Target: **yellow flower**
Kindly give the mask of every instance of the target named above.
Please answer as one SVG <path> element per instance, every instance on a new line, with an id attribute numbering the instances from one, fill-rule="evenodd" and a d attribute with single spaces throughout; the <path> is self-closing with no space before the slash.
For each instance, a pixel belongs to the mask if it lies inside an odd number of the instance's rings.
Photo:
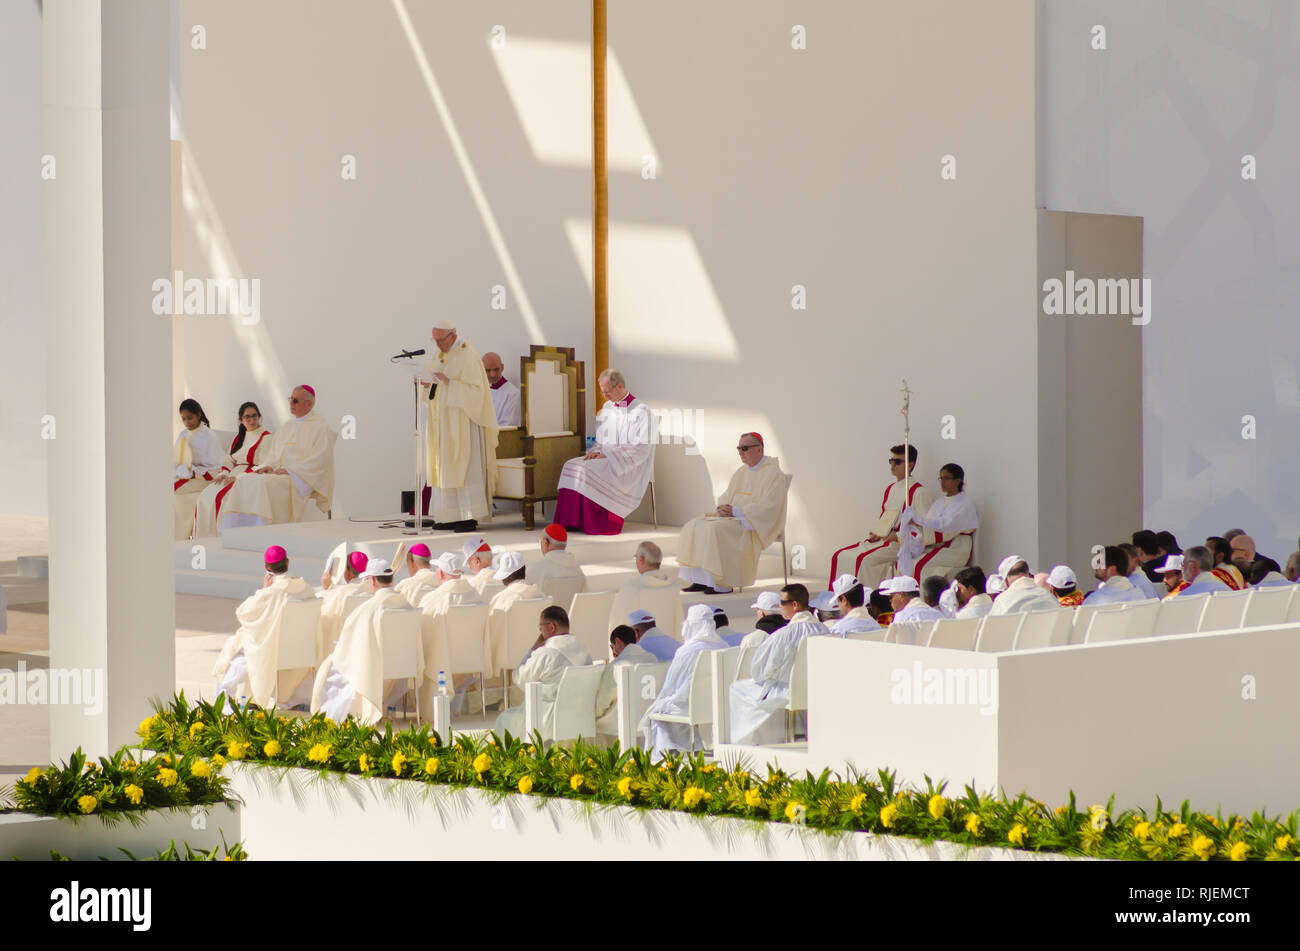
<path id="1" fill-rule="evenodd" d="M 688 786 L 683 795 L 683 801 L 688 809 L 692 809 L 703 801 L 711 797 L 703 788 L 695 786 Z"/>
<path id="2" fill-rule="evenodd" d="M 260 710 L 257 710 L 254 715 L 256 719 L 263 719 L 265 716 L 264 712 Z"/>
<path id="3" fill-rule="evenodd" d="M 1199 835 L 1194 838 L 1192 845 L 1192 851 L 1200 858 L 1204 860 L 1208 859 L 1215 851 L 1213 843 L 1209 837 L 1203 835 Z"/>
<path id="4" fill-rule="evenodd" d="M 431 775 L 436 775 L 438 771 L 440 763 L 438 758 L 434 757 L 431 757 L 426 760 L 424 767 L 426 774 Z"/>
<path id="5" fill-rule="evenodd" d="M 785 817 L 789 822 L 796 823 L 801 822 L 806 814 L 806 807 L 802 804 L 795 801 L 791 801 L 787 803 L 784 812 Z"/>
<path id="6" fill-rule="evenodd" d="M 1274 848 L 1279 851 L 1286 851 L 1295 841 L 1293 837 L 1288 834 L 1284 834 L 1275 840 Z"/>
<path id="7" fill-rule="evenodd" d="M 85 764 L 85 771 L 87 774 L 98 772 L 100 768 L 98 762 L 90 761 Z"/>
<path id="8" fill-rule="evenodd" d="M 1103 806 L 1097 805 L 1090 806 L 1090 825 L 1093 830 L 1099 832 L 1104 831 L 1108 822 L 1109 818 L 1108 814 Z"/>
<path id="9" fill-rule="evenodd" d="M 325 763 L 329 760 L 331 753 L 331 745 L 320 743 L 316 743 L 309 749 L 308 756 L 309 761 L 314 762 Z"/>
<path id="10" fill-rule="evenodd" d="M 482 775 L 490 768 L 491 760 L 487 753 L 480 753 L 473 761 L 472 766 L 475 771 L 481 780 Z"/>
<path id="11" fill-rule="evenodd" d="M 759 808 L 762 804 L 762 798 L 761 794 L 757 788 L 752 788 L 745 791 L 745 802 L 748 807 L 753 808 Z"/>
<path id="12" fill-rule="evenodd" d="M 201 721 L 195 721 L 189 729 L 189 737 L 192 741 L 198 734 L 202 732 L 204 725 Z"/>
<path id="13" fill-rule="evenodd" d="M 282 745 L 276 740 L 272 739 L 265 744 L 263 750 L 265 755 L 269 758 L 273 758 L 279 755 L 282 751 Z"/>
<path id="14" fill-rule="evenodd" d="M 1028 829 L 1024 824 L 1015 823 L 1009 831 L 1007 837 L 1009 842 L 1016 845 L 1023 845 Z"/>
<path id="15" fill-rule="evenodd" d="M 33 784 L 43 775 L 43 771 L 38 767 L 34 767 L 27 773 L 24 781 L 29 785 Z"/>
<path id="16" fill-rule="evenodd" d="M 141 721 L 138 727 L 138 733 L 143 736 L 147 736 L 157 719 L 157 715 L 153 715 Z"/>
<path id="17" fill-rule="evenodd" d="M 1151 823 L 1147 821 L 1142 821 L 1135 824 L 1133 832 L 1135 836 L 1141 841 L 1145 841 L 1149 838 L 1151 830 Z"/>
<path id="18" fill-rule="evenodd" d="M 138 767 L 134 760 L 130 759 L 126 759 L 121 763 L 122 769 L 129 771 L 133 771 Z"/>
<path id="19" fill-rule="evenodd" d="M 88 814 L 94 811 L 98 804 L 98 800 L 95 796 L 89 795 L 83 795 L 77 799 L 79 808 L 83 814 Z"/>
<path id="20" fill-rule="evenodd" d="M 1064 804 L 1055 808 L 1055 814 L 1059 816 L 1064 814 L 1067 808 Z"/>
<path id="21" fill-rule="evenodd" d="M 932 818 L 937 820 L 942 819 L 946 811 L 946 801 L 942 795 L 938 794 L 933 794 L 928 801 L 928 811 Z"/>
<path id="22" fill-rule="evenodd" d="M 400 776 L 403 768 L 408 759 L 399 751 L 392 756 L 391 765 L 393 771 L 396 776 Z"/>
<path id="23" fill-rule="evenodd" d="M 229 758 L 237 760 L 242 759 L 248 751 L 251 745 L 249 742 L 235 741 L 231 741 L 227 744 Z"/>
<path id="24" fill-rule="evenodd" d="M 714 772 L 717 768 L 716 764 L 707 764 L 702 768 L 702 772 L 707 773 Z"/>
<path id="25" fill-rule="evenodd" d="M 857 792 L 851 799 L 849 803 L 849 810 L 855 813 L 860 813 L 863 805 L 867 797 L 864 792 Z"/>
<path id="26" fill-rule="evenodd" d="M 979 834 L 982 823 L 981 816 L 977 813 L 970 813 L 967 817 L 965 824 L 965 830 L 971 834 Z"/>
<path id="27" fill-rule="evenodd" d="M 1187 826 L 1180 821 L 1175 821 L 1171 827 L 1169 833 L 1169 839 L 1175 839 L 1187 834 Z"/>
<path id="28" fill-rule="evenodd" d="M 371 766 L 368 756 L 365 754 L 361 754 L 359 760 L 359 767 L 362 772 L 368 772 Z"/>
<path id="29" fill-rule="evenodd" d="M 211 776 L 211 768 L 208 763 L 202 760 L 196 760 L 191 766 L 191 772 L 194 776 L 205 779 Z"/>
<path id="30" fill-rule="evenodd" d="M 165 787 L 175 786 L 178 781 L 178 774 L 176 770 L 169 768 L 164 768 L 159 771 L 158 778 L 159 783 Z"/>
<path id="31" fill-rule="evenodd" d="M 570 783 L 571 789 L 575 791 L 580 790 L 584 782 L 584 778 L 581 773 L 571 776 Z"/>
<path id="32" fill-rule="evenodd" d="M 1244 861 L 1248 856 L 1250 849 L 1249 845 L 1243 841 L 1239 841 L 1233 844 L 1229 852 L 1229 858 L 1233 861 Z"/>
<path id="33" fill-rule="evenodd" d="M 143 798 L 143 789 L 137 785 L 133 784 L 129 784 L 124 788 L 124 792 L 128 800 L 134 805 L 139 805 Z"/>
<path id="34" fill-rule="evenodd" d="M 519 780 L 518 789 L 521 794 L 527 795 L 532 791 L 534 784 L 532 777 L 528 775 L 525 775 Z"/>
<path id="35" fill-rule="evenodd" d="M 225 757 L 218 753 L 211 758 L 211 764 L 215 769 L 220 769 L 225 766 L 227 761 Z"/>
<path id="36" fill-rule="evenodd" d="M 632 796 L 631 788 L 632 784 L 632 780 L 630 776 L 624 776 L 617 782 L 617 788 L 620 795 L 630 799 Z"/>
<path id="37" fill-rule="evenodd" d="M 439 741 L 437 736 L 431 736 L 428 738 L 428 742 L 431 747 L 437 748 L 439 745 Z"/>
<path id="38" fill-rule="evenodd" d="M 880 821 L 885 828 L 892 828 L 898 816 L 899 810 L 896 803 L 892 802 L 882 808 L 880 812 Z"/>
<path id="39" fill-rule="evenodd" d="M 1217 817 L 1206 815 L 1206 818 L 1217 828 L 1219 825 L 1219 821 Z"/>

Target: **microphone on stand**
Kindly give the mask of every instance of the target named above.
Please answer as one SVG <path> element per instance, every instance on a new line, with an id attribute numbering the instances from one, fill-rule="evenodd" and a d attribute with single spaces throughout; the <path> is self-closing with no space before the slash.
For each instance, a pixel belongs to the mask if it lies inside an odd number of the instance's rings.
<path id="1" fill-rule="evenodd" d="M 390 358 L 393 362 L 405 358 L 410 358 L 425 355 L 426 351 L 425 349 L 421 349 L 410 351 L 403 349 L 401 353 Z"/>

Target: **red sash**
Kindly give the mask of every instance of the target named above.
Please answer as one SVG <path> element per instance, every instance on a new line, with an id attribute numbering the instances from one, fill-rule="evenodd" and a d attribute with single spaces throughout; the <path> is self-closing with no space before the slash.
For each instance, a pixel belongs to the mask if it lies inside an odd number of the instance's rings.
<path id="1" fill-rule="evenodd" d="M 844 553 L 857 549 L 864 542 L 858 542 L 833 552 L 830 577 L 827 588 L 830 589 L 837 575 L 837 568 L 839 556 Z M 864 550 L 857 556 L 854 566 L 854 576 L 858 574 L 862 560 L 871 554 L 888 547 L 884 542 Z M 890 492 L 896 483 L 888 485 L 882 497 L 880 514 L 882 517 L 886 509 Z M 912 483 L 908 491 L 907 505 L 911 505 L 916 491 L 921 487 L 920 481 Z"/>

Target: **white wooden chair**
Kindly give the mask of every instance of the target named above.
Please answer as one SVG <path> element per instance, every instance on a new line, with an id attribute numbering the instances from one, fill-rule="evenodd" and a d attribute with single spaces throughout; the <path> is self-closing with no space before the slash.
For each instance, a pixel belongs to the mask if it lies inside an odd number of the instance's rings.
<path id="1" fill-rule="evenodd" d="M 881 628 L 876 630 L 856 632 L 849 633 L 844 635 L 844 640 L 849 640 L 884 643 L 887 635 L 887 629 Z"/>
<path id="2" fill-rule="evenodd" d="M 453 605 L 448 608 L 445 619 L 449 657 L 449 676 L 460 674 L 477 674 L 480 679 L 481 712 L 486 716 L 486 705 L 485 672 L 487 668 L 484 639 L 489 605 L 480 603 Z"/>
<path id="3" fill-rule="evenodd" d="M 1249 597 L 1254 593 L 1251 589 L 1240 591 L 1216 592 L 1209 597 L 1198 623 L 1197 631 L 1211 631 L 1240 629 Z"/>
<path id="4" fill-rule="evenodd" d="M 1183 596 L 1179 595 L 1161 601 L 1153 634 L 1158 635 L 1184 634 L 1197 632 L 1201 615 L 1209 598 L 1208 595 Z"/>
<path id="5" fill-rule="evenodd" d="M 373 596 L 369 593 L 363 594 L 355 594 L 347 596 L 344 600 L 343 608 L 340 619 L 339 630 L 341 631 L 343 625 L 352 612 L 358 608 Z"/>
<path id="6" fill-rule="evenodd" d="M 1068 640 L 1068 644 L 1079 644 L 1083 642 L 1093 616 L 1098 609 L 1099 605 L 1083 603 L 1072 610 L 1072 624 Z"/>
<path id="7" fill-rule="evenodd" d="M 419 696 L 419 680 L 423 673 L 419 664 L 419 648 L 421 629 L 421 613 L 414 608 L 383 611 L 380 617 L 380 636 L 382 655 L 382 679 L 385 683 L 392 680 L 411 679 L 413 691 L 416 695 L 415 710 L 417 721 L 421 719 Z"/>
<path id="8" fill-rule="evenodd" d="M 927 644 L 937 621 L 907 621 L 890 623 L 884 639 L 886 643 L 922 646 Z"/>
<path id="9" fill-rule="evenodd" d="M 593 659 L 608 659 L 610 630 L 606 626 L 617 591 L 610 590 L 574 594 L 568 608 L 570 633 L 578 636 Z"/>
<path id="10" fill-rule="evenodd" d="M 1242 623 L 1243 628 L 1287 623 L 1288 609 L 1299 585 L 1278 585 L 1256 588 L 1248 600 Z"/>
<path id="11" fill-rule="evenodd" d="M 1013 650 L 1020 625 L 1026 615 L 1022 614 L 988 615 L 981 619 L 981 623 L 975 646 L 976 652 L 1005 652 Z"/>
<path id="12" fill-rule="evenodd" d="M 798 644 L 790 677 L 789 696 L 786 706 L 786 735 L 788 740 L 794 740 L 794 720 L 796 714 L 807 710 L 808 705 L 807 676 L 807 653 L 808 637 L 803 637 Z"/>
<path id="13" fill-rule="evenodd" d="M 748 678 L 750 660 L 754 648 L 737 646 L 719 650 L 709 651 L 707 656 L 712 666 L 713 739 L 715 745 L 730 742 L 729 718 L 729 703 L 730 687 L 736 680 Z"/>
<path id="14" fill-rule="evenodd" d="M 1159 601 L 1152 600 L 1100 606 L 1094 614 L 1088 629 L 1085 633 L 1083 643 L 1092 644 L 1151 636 L 1159 609 Z"/>
<path id="15" fill-rule="evenodd" d="M 779 532 L 773 543 L 780 542 L 782 551 L 783 575 L 783 583 L 789 585 L 789 579 L 788 575 L 789 567 L 789 560 L 786 545 L 786 521 L 784 517 Z M 793 476 L 791 473 L 785 473 L 785 490 L 788 504 L 788 495 L 789 489 Z M 744 591 L 742 587 L 737 587 L 736 592 Z"/>
<path id="16" fill-rule="evenodd" d="M 935 621 L 926 646 L 951 649 L 973 650 L 982 618 L 968 618 L 958 619 L 954 618 Z"/>
<path id="17" fill-rule="evenodd" d="M 594 705 L 605 664 L 585 666 L 570 666 L 562 672 L 551 707 L 548 724 L 541 693 L 544 686 L 541 682 L 528 683 L 525 688 L 525 735 L 530 737 L 535 729 L 546 743 L 557 743 L 583 738 L 594 741 L 596 730 Z"/>
<path id="18" fill-rule="evenodd" d="M 1066 645 L 1073 627 L 1073 609 L 1063 607 L 1058 609 L 1032 612 L 1025 615 L 1015 641 L 1014 650 L 1021 650 Z"/>
<path id="19" fill-rule="evenodd" d="M 617 695 L 617 723 L 619 744 L 624 749 L 629 749 L 639 744 L 637 729 L 648 708 L 652 705 L 662 687 L 670 662 L 637 664 L 621 664 L 613 666 Z"/>
<path id="20" fill-rule="evenodd" d="M 276 670 L 276 689 L 275 702 L 279 704 L 279 675 L 281 671 L 306 668 L 314 672 L 317 665 L 316 650 L 316 635 L 319 624 L 322 603 L 319 598 L 297 600 L 287 600 L 283 603 L 279 624 Z"/>
<path id="21" fill-rule="evenodd" d="M 542 610 L 553 603 L 548 597 L 515 601 L 507 613 L 505 632 L 505 652 L 506 662 L 503 668 L 503 708 L 510 706 L 510 692 L 514 671 L 531 648 L 539 633 L 539 618 Z"/>
<path id="22" fill-rule="evenodd" d="M 712 663 L 705 655 L 706 651 L 701 651 L 696 654 L 695 663 L 692 671 L 687 702 L 687 712 L 682 715 L 659 713 L 650 714 L 648 719 L 661 722 L 685 725 L 692 729 L 691 751 L 695 751 L 695 740 L 696 730 L 702 726 L 710 726 L 713 722 Z M 713 742 L 706 745 L 700 740 L 704 749 L 713 749 Z"/>

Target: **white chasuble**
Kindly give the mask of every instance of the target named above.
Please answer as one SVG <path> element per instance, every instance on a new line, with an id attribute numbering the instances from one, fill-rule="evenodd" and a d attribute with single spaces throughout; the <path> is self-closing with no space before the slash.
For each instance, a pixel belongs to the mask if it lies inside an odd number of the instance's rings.
<path id="1" fill-rule="evenodd" d="M 278 658 L 279 636 L 284 604 L 290 600 L 310 600 L 315 598 L 313 590 L 302 578 L 284 574 L 243 601 L 236 611 L 239 628 L 223 647 L 212 673 L 218 679 L 218 690 L 225 690 L 229 699 L 234 687 L 246 679 L 252 700 L 262 707 L 270 708 L 273 696 L 283 699 L 288 698 L 294 689 L 307 675 L 307 669 L 281 672 L 278 692 L 275 667 Z"/>
<path id="2" fill-rule="evenodd" d="M 301 418 L 293 417 L 269 439 L 271 444 L 263 456 L 265 466 L 287 470 L 287 475 L 248 472 L 238 477 L 221 505 L 221 527 L 231 515 L 243 516 L 243 524 L 279 523 L 303 520 L 310 500 L 322 514 L 330 508 L 334 485 L 334 468 L 333 451 L 336 436 L 322 415 L 313 410 Z"/>
<path id="3" fill-rule="evenodd" d="M 706 570 L 723 586 L 742 587 L 754 584 L 759 557 L 764 549 L 776 539 L 784 523 L 786 511 L 787 481 L 775 456 L 765 456 L 756 466 L 743 466 L 733 475 L 727 488 L 718 500 L 718 505 L 731 505 L 738 510 L 739 516 L 729 518 L 712 515 L 694 518 L 683 527 L 678 546 L 679 566 Z"/>
<path id="4" fill-rule="evenodd" d="M 431 490 L 430 514 L 436 522 L 455 522 L 490 518 L 490 501 L 495 489 L 496 455 L 498 427 L 490 390 L 480 356 L 468 342 L 460 340 L 447 352 L 436 351 L 423 375 L 431 380 L 433 373 L 443 373 L 449 382 L 438 384 L 432 401 L 428 401 L 426 431 L 426 477 Z"/>
<path id="5" fill-rule="evenodd" d="M 311 709 L 313 713 L 322 711 L 338 722 L 350 715 L 368 726 L 378 723 L 383 717 L 383 662 L 381 630 L 382 615 L 391 612 L 416 610 L 393 587 L 380 588 L 345 621 L 336 646 L 318 669 L 312 692 Z M 417 641 L 417 669 L 423 671 L 423 658 Z"/>

